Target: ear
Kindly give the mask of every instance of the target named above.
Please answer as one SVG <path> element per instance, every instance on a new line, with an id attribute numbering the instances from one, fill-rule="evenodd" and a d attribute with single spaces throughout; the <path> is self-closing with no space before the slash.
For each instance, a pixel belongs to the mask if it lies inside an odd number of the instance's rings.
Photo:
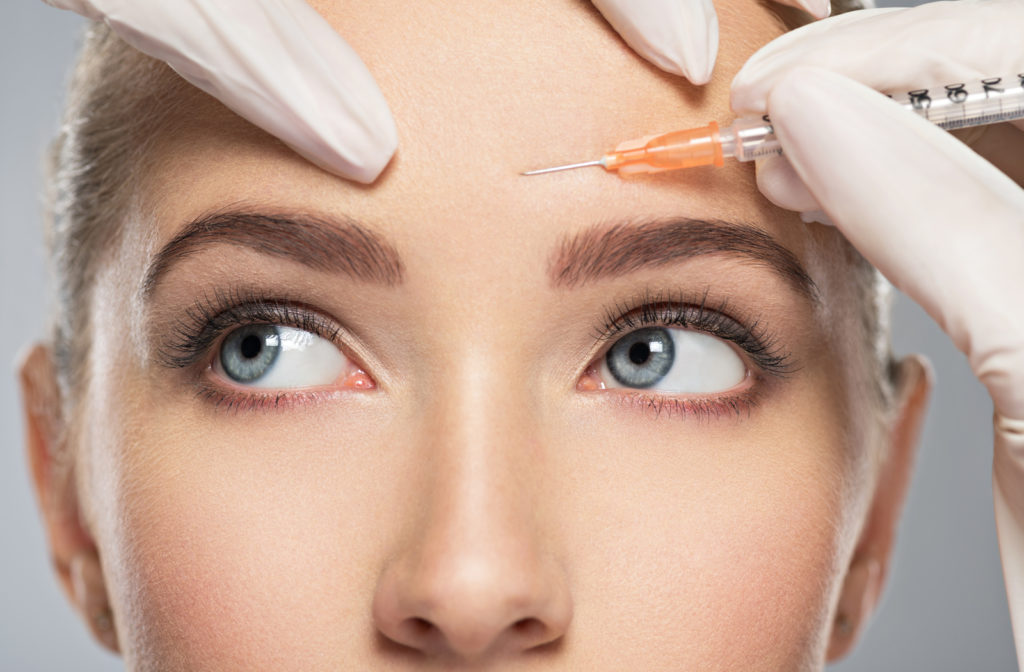
<path id="1" fill-rule="evenodd" d="M 94 541 L 82 522 L 72 460 L 66 445 L 66 425 L 63 417 L 58 381 L 51 349 L 43 344 L 36 344 L 22 357 L 19 367 L 19 378 L 24 410 L 27 457 L 34 487 L 46 530 L 54 569 L 65 593 L 86 621 L 98 642 L 113 651 L 119 650 L 99 557 Z"/>
<path id="2" fill-rule="evenodd" d="M 887 576 L 896 530 L 908 488 L 918 441 L 933 385 L 934 377 L 930 364 L 922 355 L 911 355 L 900 361 L 894 413 L 888 427 L 888 449 L 879 467 L 876 485 L 865 523 L 850 562 L 836 609 L 827 654 L 828 663 L 844 656 L 852 649 L 875 607 L 880 596 Z"/>

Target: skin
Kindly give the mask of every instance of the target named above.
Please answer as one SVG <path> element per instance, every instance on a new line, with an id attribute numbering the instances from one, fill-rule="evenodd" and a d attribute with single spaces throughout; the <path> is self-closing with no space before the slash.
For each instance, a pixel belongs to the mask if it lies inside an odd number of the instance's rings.
<path id="1" fill-rule="evenodd" d="M 849 651 L 880 592 L 930 383 L 921 359 L 905 359 L 894 408 L 884 413 L 870 395 L 866 347 L 854 315 L 845 248 L 834 230 L 805 225 L 759 196 L 749 164 L 623 181 L 596 169 L 532 178 L 518 177 L 522 170 L 596 156 L 623 138 L 729 119 L 727 83 L 750 52 L 783 31 L 767 8 L 738 1 L 718 3 L 723 40 L 715 77 L 705 88 L 662 74 L 637 58 L 585 3 L 552 1 L 479 5 L 467 1 L 438 3 L 312 2 L 363 57 L 393 108 L 402 148 L 383 178 L 368 189 L 326 175 L 198 92 L 185 117 L 155 144 L 124 234 L 96 281 L 88 375 L 72 418 L 61 417 L 49 350 L 39 345 L 22 366 L 30 458 L 60 579 L 101 643 L 121 652 L 130 670 L 517 669 L 812 670 Z M 609 345 L 594 340 L 607 312 L 645 292 L 703 296 L 763 325 L 797 369 L 787 377 L 755 376 L 744 381 L 757 405 L 700 417 L 670 403 L 658 414 L 633 391 L 609 389 L 596 369 Z M 278 407 L 220 403 L 196 393 L 201 380 L 227 391 L 232 384 L 210 368 L 217 346 L 195 367 L 169 370 L 158 358 L 186 311 L 205 296 L 236 286 L 259 288 L 311 306 L 344 329 L 336 345 L 352 363 L 342 380 L 288 393 Z M 564 236 L 603 223 L 677 217 L 739 221 L 766 232 L 795 255 L 816 284 L 822 301 L 811 302 L 771 269 L 724 255 L 709 255 L 569 288 L 551 282 L 550 262 Z M 139 290 L 153 255 L 188 223 L 212 211 L 236 210 L 359 220 L 392 243 L 402 257 L 404 282 L 387 287 L 229 245 L 215 245 L 176 263 L 147 300 Z"/>

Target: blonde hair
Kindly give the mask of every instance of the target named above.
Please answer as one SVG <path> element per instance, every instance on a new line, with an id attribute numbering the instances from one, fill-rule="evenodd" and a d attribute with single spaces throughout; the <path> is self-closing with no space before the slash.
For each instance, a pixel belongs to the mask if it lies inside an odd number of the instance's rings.
<path id="1" fill-rule="evenodd" d="M 91 289 L 100 260 L 117 242 L 136 183 L 137 175 L 151 139 L 174 113 L 188 85 L 163 63 L 147 57 L 127 45 L 103 24 L 94 24 L 87 29 L 81 53 L 70 82 L 63 124 L 50 149 L 48 167 L 46 229 L 56 300 L 52 329 L 53 348 L 64 401 L 72 399 L 81 382 L 90 326 Z"/>

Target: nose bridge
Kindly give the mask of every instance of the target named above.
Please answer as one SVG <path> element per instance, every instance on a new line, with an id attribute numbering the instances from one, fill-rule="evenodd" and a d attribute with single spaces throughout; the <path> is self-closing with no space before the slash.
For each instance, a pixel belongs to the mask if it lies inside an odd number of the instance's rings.
<path id="1" fill-rule="evenodd" d="M 430 456 L 434 467 L 428 479 L 428 492 L 424 505 L 428 515 L 421 543 L 435 544 L 441 557 L 453 558 L 466 565 L 463 569 L 479 572 L 489 567 L 493 572 L 505 560 L 533 555 L 535 486 L 538 475 L 530 473 L 538 446 L 533 424 L 528 419 L 531 404 L 499 368 L 489 364 L 464 361 L 466 372 L 449 379 L 435 415 L 429 419 L 423 447 Z"/>
<path id="2" fill-rule="evenodd" d="M 446 358 L 422 416 L 424 425 L 415 450 L 422 451 L 424 469 L 411 533 L 383 573 L 375 601 L 375 618 L 381 631 L 394 641 L 432 653 L 474 659 L 495 651 L 531 648 L 560 637 L 570 620 L 571 604 L 561 569 L 542 529 L 543 522 L 536 509 L 540 442 L 537 436 L 530 390 L 517 379 L 514 351 L 510 356 L 494 356 L 495 343 L 482 338 Z"/>
<path id="3" fill-rule="evenodd" d="M 436 578 L 448 591 L 465 589 L 469 600 L 483 595 L 485 585 L 469 588 L 474 581 L 482 585 L 499 574 L 525 579 L 538 559 L 535 485 L 539 475 L 531 472 L 537 452 L 536 424 L 529 420 L 532 404 L 526 389 L 519 385 L 509 363 L 515 357 L 497 358 L 469 350 L 457 364 L 452 362 L 426 425 L 421 449 L 429 455 L 431 467 L 423 503 L 425 518 L 418 534 L 418 546 L 424 550 L 421 570 L 440 574 Z"/>
<path id="4" fill-rule="evenodd" d="M 416 442 L 437 466 L 430 480 L 437 486 L 456 489 L 462 500 L 478 500 L 477 504 L 502 495 L 506 506 L 526 496 L 532 480 L 523 476 L 539 448 L 539 426 L 536 412 L 543 392 L 534 378 L 533 363 L 521 332 L 512 332 L 497 313 L 488 316 L 487 308 L 467 309 L 468 316 L 455 316 L 448 323 L 453 325 L 451 330 L 436 330 L 432 347 L 434 363 L 419 395 L 424 409 L 420 416 L 423 425 Z"/>
<path id="5" fill-rule="evenodd" d="M 530 420 L 536 406 L 536 395 L 541 394 L 526 379 L 529 375 L 522 363 L 523 355 L 515 350 L 516 345 L 497 339 L 482 339 L 453 356 L 448 357 L 433 388 L 433 401 L 431 411 L 426 419 L 427 429 L 423 436 L 425 446 L 435 457 L 452 459 L 451 467 L 480 468 L 477 476 L 494 475 L 495 467 L 507 477 L 524 456 L 534 451 L 538 441 L 538 425 Z"/>
<path id="6" fill-rule="evenodd" d="M 539 448 L 536 408 L 541 392 L 535 382 L 527 330 L 508 316 L 527 314 L 530 309 L 527 297 L 511 292 L 506 278 L 482 288 L 474 286 L 460 273 L 425 282 L 418 291 L 451 298 L 445 301 L 424 302 L 423 324 L 432 326 L 419 330 L 424 339 L 416 393 L 419 431 L 412 438 L 416 451 L 433 466 L 425 478 L 424 508 L 431 512 L 431 526 L 440 529 L 448 521 L 461 520 L 462 530 L 476 525 L 482 513 L 493 514 L 490 529 L 500 521 L 511 526 L 525 503 L 531 500 L 531 489 L 536 480 L 528 477 L 531 457 Z M 457 257 L 458 263 L 470 266 L 469 278 L 479 276 L 471 269 L 486 261 L 478 257 Z"/>

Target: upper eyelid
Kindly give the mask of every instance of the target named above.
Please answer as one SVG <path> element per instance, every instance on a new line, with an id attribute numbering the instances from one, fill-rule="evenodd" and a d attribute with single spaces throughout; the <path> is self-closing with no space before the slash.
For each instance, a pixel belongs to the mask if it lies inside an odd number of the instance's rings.
<path id="1" fill-rule="evenodd" d="M 230 331 L 236 328 L 253 324 L 272 324 L 294 328 L 309 332 L 331 341 L 341 350 L 338 335 L 342 329 L 318 311 L 307 306 L 276 300 L 266 300 L 258 303 L 230 306 L 206 318 L 198 314 L 204 309 L 194 306 L 186 311 L 185 323 L 179 322 L 173 333 L 160 349 L 160 359 L 167 368 L 185 368 L 194 364 L 217 346 Z"/>
<path id="2" fill-rule="evenodd" d="M 699 305 L 689 302 L 671 302 L 664 299 L 653 303 L 638 306 L 630 310 L 626 310 L 614 317 L 611 311 L 607 312 L 604 324 L 595 329 L 595 336 L 599 343 L 604 344 L 631 330 L 658 325 L 675 328 L 687 329 L 720 337 L 721 331 L 717 333 L 702 327 L 708 327 L 707 319 L 690 321 L 683 325 L 673 323 L 669 315 L 669 311 L 689 310 L 697 312 L 700 318 L 705 318 L 710 315 L 733 328 L 733 335 L 744 334 L 753 339 L 760 340 L 756 327 L 759 321 L 755 321 L 755 326 L 748 326 L 743 322 L 719 310 L 703 305 Z"/>
<path id="3" fill-rule="evenodd" d="M 598 348 L 591 360 L 601 357 L 612 347 L 614 339 L 626 332 L 648 326 L 687 329 L 717 337 L 737 347 L 744 359 L 751 360 L 753 365 L 771 375 L 784 378 L 800 368 L 792 359 L 790 353 L 778 347 L 776 337 L 761 325 L 760 319 L 749 320 L 750 324 L 726 313 L 727 301 L 719 308 L 708 306 L 708 296 L 706 291 L 699 304 L 692 301 L 655 296 L 643 300 L 630 310 L 620 304 L 616 309 L 618 313 L 607 311 L 604 325 L 597 329 Z M 702 319 L 710 315 L 733 328 L 729 331 L 707 329 L 707 320 L 690 322 L 685 325 L 672 324 L 666 317 L 668 310 L 695 310 Z"/>

